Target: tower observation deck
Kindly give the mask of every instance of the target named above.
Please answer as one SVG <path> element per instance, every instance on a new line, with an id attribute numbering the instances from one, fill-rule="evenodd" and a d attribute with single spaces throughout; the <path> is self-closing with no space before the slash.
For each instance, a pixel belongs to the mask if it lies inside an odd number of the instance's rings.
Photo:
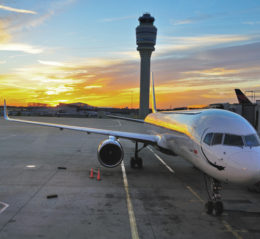
<path id="1" fill-rule="evenodd" d="M 136 38 L 137 50 L 139 51 L 141 59 L 140 72 L 140 92 L 139 115 L 140 118 L 145 118 L 149 111 L 149 101 L 150 79 L 150 61 L 152 53 L 155 49 L 157 29 L 153 24 L 155 19 L 148 13 L 146 13 L 138 19 L 140 23 L 136 28 Z"/>

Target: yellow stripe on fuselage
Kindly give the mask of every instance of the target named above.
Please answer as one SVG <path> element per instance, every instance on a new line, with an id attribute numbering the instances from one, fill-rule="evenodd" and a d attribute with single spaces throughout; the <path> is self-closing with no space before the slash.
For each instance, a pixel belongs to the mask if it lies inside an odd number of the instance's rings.
<path id="1" fill-rule="evenodd" d="M 153 125 L 165 128 L 171 130 L 176 131 L 180 133 L 182 133 L 188 136 L 191 136 L 192 127 L 191 126 L 191 120 L 188 124 L 186 120 L 186 122 L 182 122 L 181 117 L 183 117 L 179 114 L 169 114 L 157 113 L 153 113 L 155 114 L 150 114 L 145 118 L 145 122 Z M 184 116 L 187 120 L 187 117 L 192 118 L 192 116 L 190 115 L 188 116 L 186 115 Z"/>

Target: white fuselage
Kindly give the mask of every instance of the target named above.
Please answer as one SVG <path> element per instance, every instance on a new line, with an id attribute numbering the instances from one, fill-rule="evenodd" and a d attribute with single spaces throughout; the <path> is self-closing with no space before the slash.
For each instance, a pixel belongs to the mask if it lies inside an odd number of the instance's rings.
<path id="1" fill-rule="evenodd" d="M 260 182 L 260 148 L 259 139 L 256 132 L 249 122 L 239 115 L 229 111 L 214 109 L 208 109 L 206 110 L 178 111 L 153 113 L 148 115 L 145 120 L 152 134 L 157 134 L 160 138 L 158 145 L 160 149 L 167 150 L 179 155 L 191 162 L 195 166 L 205 173 L 212 177 L 221 181 L 243 184 L 252 184 Z M 251 142 L 252 138 L 256 141 Z"/>

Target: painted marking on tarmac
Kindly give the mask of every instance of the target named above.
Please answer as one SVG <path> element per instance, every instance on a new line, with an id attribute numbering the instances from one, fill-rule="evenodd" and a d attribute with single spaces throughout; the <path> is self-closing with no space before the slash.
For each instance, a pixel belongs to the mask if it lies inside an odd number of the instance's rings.
<path id="1" fill-rule="evenodd" d="M 126 194 L 127 203 L 129 218 L 131 231 L 132 237 L 132 239 L 139 239 L 139 237 L 137 229 L 135 217 L 133 208 L 130 196 L 128 182 L 125 169 L 124 163 L 122 160 L 121 166 L 123 177 L 124 186 Z"/>
<path id="2" fill-rule="evenodd" d="M 171 173 L 175 173 L 175 172 L 162 158 L 158 155 L 149 147 L 147 147 L 155 156 Z"/>
<path id="3" fill-rule="evenodd" d="M 223 225 L 225 226 L 228 232 L 231 232 L 236 239 L 243 239 L 229 224 L 224 220 L 222 220 Z"/>
<path id="4" fill-rule="evenodd" d="M 243 239 L 227 222 L 223 220 L 222 221 L 223 225 L 225 226 L 228 232 L 231 232 L 236 239 Z M 173 169 L 164 162 L 162 158 L 158 155 L 149 147 L 147 147 L 155 156 L 170 172 L 175 173 Z M 193 195 L 194 196 L 202 203 L 204 204 L 205 202 L 199 195 L 198 193 L 193 190 L 190 186 L 187 186 L 187 188 Z"/>
<path id="5" fill-rule="evenodd" d="M 231 225 L 226 222 L 227 221 L 222 220 L 223 225 L 225 226 L 228 232 L 232 233 L 235 238 L 238 239 L 243 239 L 237 232 L 237 231 L 232 228 Z M 156 157 L 170 172 L 175 173 L 173 169 L 164 162 L 150 147 L 147 147 Z M 199 195 L 198 193 L 193 190 L 190 186 L 186 186 L 189 191 L 202 203 L 204 204 L 205 202 Z"/>
<path id="6" fill-rule="evenodd" d="M 186 186 L 189 191 L 201 202 L 204 203 L 206 202 L 198 195 L 199 194 L 195 192 L 190 186 Z"/>
<path id="7" fill-rule="evenodd" d="M 120 128 L 122 125 L 120 121 L 121 120 L 117 120 L 117 121 L 119 125 Z"/>
<path id="8" fill-rule="evenodd" d="M 232 228 L 230 224 L 229 224 L 224 220 L 222 220 L 223 225 L 224 225 L 228 232 L 232 233 L 233 236 L 237 239 L 243 239 L 237 232 L 237 231 Z M 156 157 L 170 172 L 175 173 L 173 169 L 164 162 L 150 147 L 147 147 Z M 198 193 L 193 190 L 190 186 L 186 186 L 189 191 L 202 203 L 204 204 L 205 202 L 199 195 Z"/>
<path id="9" fill-rule="evenodd" d="M 221 220 L 222 223 L 225 227 L 228 232 L 232 233 L 233 236 L 237 239 L 243 239 L 237 232 L 237 231 L 232 228 L 230 224 L 228 224 L 225 220 Z M 189 191 L 202 203 L 204 204 L 205 202 L 199 195 L 198 193 L 193 190 L 190 186 L 186 186 Z M 247 232 L 244 230 L 238 230 L 241 232 Z"/>
<path id="10" fill-rule="evenodd" d="M 0 214 L 4 212 L 9 206 L 9 205 L 3 202 L 0 202 L 1 205 L 3 205 L 3 207 L 0 211 Z"/>

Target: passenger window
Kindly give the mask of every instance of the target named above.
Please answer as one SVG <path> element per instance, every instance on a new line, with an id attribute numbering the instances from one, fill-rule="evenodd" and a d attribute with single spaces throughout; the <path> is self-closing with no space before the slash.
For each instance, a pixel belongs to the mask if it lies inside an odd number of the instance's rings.
<path id="1" fill-rule="evenodd" d="M 225 137 L 224 141 L 224 145 L 235 146 L 243 146 L 243 141 L 241 136 L 236 135 L 226 134 Z"/>
<path id="2" fill-rule="evenodd" d="M 211 143 L 212 138 L 213 134 L 214 133 L 208 133 L 205 137 L 203 142 L 207 144 L 208 145 L 212 144 Z"/>
<path id="3" fill-rule="evenodd" d="M 260 146 L 259 141 L 256 135 L 252 134 L 253 135 L 249 135 L 245 136 L 245 138 L 246 146 L 252 147 L 257 146 L 259 146 L 259 144 Z"/>
<path id="4" fill-rule="evenodd" d="M 223 134 L 219 133 L 214 133 L 213 140 L 212 141 L 212 145 L 217 145 L 222 143 L 222 138 Z"/>

